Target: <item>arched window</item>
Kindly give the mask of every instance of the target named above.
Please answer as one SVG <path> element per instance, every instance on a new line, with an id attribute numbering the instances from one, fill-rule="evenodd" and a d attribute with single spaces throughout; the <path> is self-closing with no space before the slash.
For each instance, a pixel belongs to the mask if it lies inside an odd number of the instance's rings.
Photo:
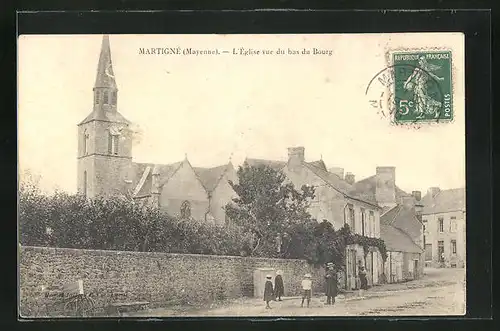
<path id="1" fill-rule="evenodd" d="M 87 194 L 87 171 L 84 171 L 83 176 L 83 194 L 86 198 Z"/>
<path id="2" fill-rule="evenodd" d="M 87 130 L 85 130 L 83 134 L 83 155 L 87 155 L 88 153 L 88 145 L 89 133 L 88 135 Z"/>
<path id="3" fill-rule="evenodd" d="M 186 219 L 191 217 L 191 206 L 189 201 L 184 201 L 181 205 L 180 214 L 181 212 L 181 217 L 182 219 Z"/>
<path id="4" fill-rule="evenodd" d="M 118 134 L 114 134 L 110 129 L 108 137 L 108 153 L 111 154 L 118 155 L 119 140 L 119 136 Z"/>
<path id="5" fill-rule="evenodd" d="M 108 104 L 108 100 L 109 101 L 108 99 L 109 95 L 108 97 L 108 93 L 107 91 L 103 91 L 103 104 Z"/>

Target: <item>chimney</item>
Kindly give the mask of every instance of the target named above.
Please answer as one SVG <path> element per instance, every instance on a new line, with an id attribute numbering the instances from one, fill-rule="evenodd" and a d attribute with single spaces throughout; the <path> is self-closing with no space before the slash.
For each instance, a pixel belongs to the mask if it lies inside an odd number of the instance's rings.
<path id="1" fill-rule="evenodd" d="M 353 185 L 355 182 L 355 175 L 350 172 L 347 172 L 345 176 L 345 179 L 344 179 L 348 184 Z"/>
<path id="2" fill-rule="evenodd" d="M 338 176 L 340 179 L 344 179 L 344 169 L 339 167 L 333 167 L 329 169 L 329 172 L 334 174 Z"/>
<path id="3" fill-rule="evenodd" d="M 420 201 L 421 199 L 421 191 L 412 191 L 412 195 L 415 199 L 416 201 Z"/>
<path id="4" fill-rule="evenodd" d="M 376 167 L 376 199 L 378 203 L 382 206 L 392 206 L 396 205 L 396 198 L 395 171 L 395 167 L 386 166 L 382 167 Z"/>
<path id="5" fill-rule="evenodd" d="M 305 153 L 305 148 L 303 147 L 289 147 L 288 150 L 288 169 L 291 171 L 296 171 L 300 170 L 305 159 L 304 155 Z"/>
<path id="6" fill-rule="evenodd" d="M 438 187 L 433 187 L 429 188 L 427 192 L 430 197 L 433 198 L 440 192 L 440 188 Z"/>
<path id="7" fill-rule="evenodd" d="M 401 199 L 401 203 L 406 206 L 412 208 L 416 207 L 415 206 L 415 199 L 413 195 L 409 195 L 405 196 L 402 196 Z"/>

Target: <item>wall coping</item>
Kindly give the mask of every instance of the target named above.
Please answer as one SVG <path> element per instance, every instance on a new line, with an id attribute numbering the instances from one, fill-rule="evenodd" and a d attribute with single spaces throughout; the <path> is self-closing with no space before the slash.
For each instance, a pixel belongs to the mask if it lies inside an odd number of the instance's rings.
<path id="1" fill-rule="evenodd" d="M 125 251 L 109 250 L 99 250 L 85 249 L 69 248 L 53 247 L 31 246 L 24 246 L 20 245 L 20 254 L 24 251 L 45 252 L 53 253 L 64 252 L 76 255 L 114 256 L 119 255 L 124 255 L 160 257 L 191 257 L 211 259 L 221 259 L 244 260 L 267 261 L 296 262 L 302 262 L 307 263 L 307 260 L 297 259 L 267 258 L 263 257 L 247 257 L 235 256 L 219 255 L 197 254 L 172 253 L 154 252 Z"/>

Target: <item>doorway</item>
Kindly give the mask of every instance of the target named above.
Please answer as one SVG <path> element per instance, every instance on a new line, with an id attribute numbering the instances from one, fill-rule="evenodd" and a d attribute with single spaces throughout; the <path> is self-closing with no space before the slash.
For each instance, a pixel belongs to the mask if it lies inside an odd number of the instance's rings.
<path id="1" fill-rule="evenodd" d="M 419 277 L 419 272 L 418 265 L 419 267 L 418 260 L 414 260 L 414 266 L 413 270 L 414 269 L 413 273 L 414 275 L 414 279 L 418 279 Z"/>

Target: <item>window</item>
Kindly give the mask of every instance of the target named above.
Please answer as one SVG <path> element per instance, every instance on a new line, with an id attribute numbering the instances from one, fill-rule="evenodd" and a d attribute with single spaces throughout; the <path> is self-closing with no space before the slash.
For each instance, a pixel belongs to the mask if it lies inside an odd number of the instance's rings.
<path id="1" fill-rule="evenodd" d="M 375 228 L 375 224 L 374 213 L 375 212 L 371 211 L 369 213 L 369 222 L 371 226 L 371 236 L 374 237 L 375 237 L 375 232 L 376 232 Z"/>
<path id="2" fill-rule="evenodd" d="M 361 209 L 361 221 L 362 233 L 361 233 L 364 237 L 365 235 L 365 231 L 367 231 L 367 227 L 365 225 L 366 220 L 365 219 L 365 211 L 362 207 Z"/>
<path id="3" fill-rule="evenodd" d="M 426 239 L 425 234 L 423 237 L 424 248 L 425 247 Z"/>
<path id="4" fill-rule="evenodd" d="M 184 201 L 181 205 L 180 214 L 181 212 L 181 217 L 182 219 L 186 219 L 191 217 L 191 206 L 189 201 Z"/>
<path id="5" fill-rule="evenodd" d="M 431 261 L 432 259 L 432 244 L 425 244 L 425 260 L 427 261 Z"/>
<path id="6" fill-rule="evenodd" d="M 119 138 L 119 136 L 117 135 L 113 135 L 113 147 L 112 145 L 113 154 L 116 155 L 118 154 Z"/>
<path id="7" fill-rule="evenodd" d="M 88 135 L 87 130 L 85 130 L 83 136 L 83 155 L 87 155 L 88 153 L 88 145 L 89 133 Z"/>
<path id="8" fill-rule="evenodd" d="M 426 233 L 427 227 L 427 220 L 425 219 L 422 221 L 423 225 L 423 232 Z"/>
<path id="9" fill-rule="evenodd" d="M 94 96 L 95 98 L 94 100 L 95 104 L 99 104 L 100 91 L 99 90 L 95 90 Z"/>
<path id="10" fill-rule="evenodd" d="M 444 232 L 444 220 L 443 218 L 439 218 L 438 221 L 438 225 L 439 229 L 438 229 L 440 233 Z"/>
<path id="11" fill-rule="evenodd" d="M 108 135 L 108 154 L 112 154 L 113 148 L 113 136 L 110 131 Z"/>
<path id="12" fill-rule="evenodd" d="M 111 95 L 111 103 L 112 105 L 116 105 L 117 101 L 117 92 L 115 91 L 113 91 Z"/>
<path id="13" fill-rule="evenodd" d="M 84 171 L 83 176 L 83 194 L 85 198 L 87 195 L 87 173 L 88 172 Z"/>
<path id="14" fill-rule="evenodd" d="M 455 233 L 457 230 L 457 226 L 456 217 L 452 216 L 450 219 L 450 232 Z"/>
<path id="15" fill-rule="evenodd" d="M 438 241 L 438 257 L 439 261 L 444 262 L 444 241 Z"/>
<path id="16" fill-rule="evenodd" d="M 113 134 L 112 134 L 110 130 L 108 138 L 108 153 L 111 154 L 118 155 L 119 137 L 119 135 Z"/>
<path id="17" fill-rule="evenodd" d="M 108 104 L 108 93 L 107 91 L 103 91 L 103 104 Z"/>
<path id="18" fill-rule="evenodd" d="M 451 240 L 451 250 L 452 254 L 456 254 L 457 251 L 456 240 Z"/>
<path id="19" fill-rule="evenodd" d="M 351 232 L 355 233 L 355 215 L 354 208 L 352 204 L 349 204 L 348 207 L 348 220 L 347 222 L 350 228 Z"/>

